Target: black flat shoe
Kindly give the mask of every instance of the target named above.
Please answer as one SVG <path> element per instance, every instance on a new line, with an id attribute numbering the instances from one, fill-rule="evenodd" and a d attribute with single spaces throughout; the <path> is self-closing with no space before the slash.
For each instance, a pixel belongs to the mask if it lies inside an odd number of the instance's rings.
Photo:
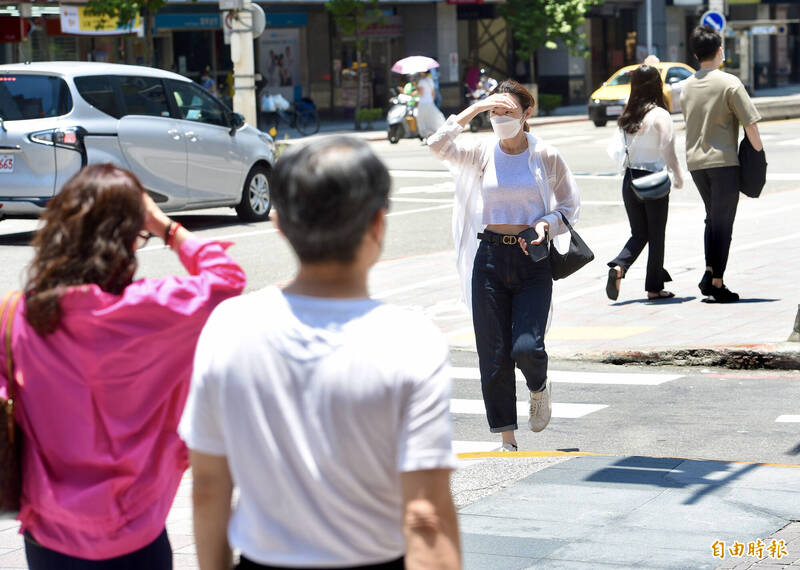
<path id="1" fill-rule="evenodd" d="M 704 296 L 712 296 L 712 272 L 706 271 L 703 276 L 701 280 L 698 284 L 699 289 Z"/>
<path id="2" fill-rule="evenodd" d="M 724 284 L 722 287 L 717 287 L 711 286 L 711 295 L 716 303 L 731 303 L 739 301 L 740 298 L 738 294 L 729 290 Z"/>
<path id="3" fill-rule="evenodd" d="M 617 280 L 622 278 L 618 274 L 616 268 L 609 268 L 608 277 L 606 288 L 606 292 L 609 299 L 613 301 L 617 300 L 619 295 L 619 290 L 617 287 Z"/>

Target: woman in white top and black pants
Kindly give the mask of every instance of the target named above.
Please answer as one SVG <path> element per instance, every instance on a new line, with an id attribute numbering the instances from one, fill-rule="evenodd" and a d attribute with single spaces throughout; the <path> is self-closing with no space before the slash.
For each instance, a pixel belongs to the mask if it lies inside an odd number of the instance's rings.
<path id="1" fill-rule="evenodd" d="M 672 172 L 675 189 L 681 187 L 683 182 L 674 146 L 673 124 L 664 99 L 660 74 L 655 67 L 643 65 L 632 72 L 630 98 L 618 122 L 618 129 L 609 147 L 609 153 L 625 171 L 622 187 L 622 194 L 631 229 L 631 236 L 617 257 L 608 263 L 609 271 L 606 292 L 611 301 L 618 298 L 621 280 L 647 244 L 648 258 L 645 285 L 649 300 L 673 298 L 673 293 L 664 290 L 664 284 L 672 279 L 664 267 L 665 232 L 668 214 L 669 196 L 653 200 L 640 200 L 635 194 L 631 186 L 631 180 L 661 170 L 666 166 Z"/>
<path id="2" fill-rule="evenodd" d="M 523 371 L 530 394 L 529 428 L 537 432 L 545 428 L 551 418 L 551 404 L 544 339 L 551 307 L 552 275 L 548 256 L 535 263 L 528 255 L 528 243 L 517 234 L 533 227 L 537 237 L 531 243 L 531 252 L 535 252 L 534 245 L 547 244 L 548 238 L 568 231 L 561 216 L 575 223 L 579 207 L 579 196 L 573 177 L 557 151 L 528 133 L 527 120 L 532 114 L 534 101 L 529 92 L 517 82 L 508 79 L 497 86 L 492 95 L 450 118 L 428 141 L 430 149 L 446 163 L 456 178 L 453 226 L 458 265 L 464 298 L 473 314 L 483 396 L 491 432 L 502 434 L 503 450 L 517 450 L 515 434 L 517 423 L 515 365 Z M 489 111 L 496 138 L 456 139 L 475 115 Z"/>

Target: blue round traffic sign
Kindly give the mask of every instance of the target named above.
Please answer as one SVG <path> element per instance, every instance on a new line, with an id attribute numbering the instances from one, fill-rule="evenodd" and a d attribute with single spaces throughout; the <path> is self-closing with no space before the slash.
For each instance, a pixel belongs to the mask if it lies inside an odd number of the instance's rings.
<path id="1" fill-rule="evenodd" d="M 708 26 L 719 32 L 723 31 L 726 26 L 726 21 L 725 17 L 722 13 L 714 11 L 709 11 L 702 15 L 700 24 Z"/>

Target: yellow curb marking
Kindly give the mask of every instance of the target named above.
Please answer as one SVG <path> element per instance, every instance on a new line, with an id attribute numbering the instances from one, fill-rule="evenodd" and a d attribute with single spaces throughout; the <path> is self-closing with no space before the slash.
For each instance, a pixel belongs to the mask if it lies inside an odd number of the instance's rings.
<path id="1" fill-rule="evenodd" d="M 495 458 L 531 458 L 562 457 L 581 457 L 586 456 L 609 457 L 641 457 L 637 456 L 598 453 L 590 452 L 538 451 L 527 451 L 507 452 L 494 451 L 490 452 L 470 452 L 458 453 L 457 458 L 462 459 Z M 690 458 L 684 457 L 646 456 L 655 459 L 675 459 L 685 461 L 704 461 L 726 463 L 745 465 L 756 465 L 768 467 L 800 468 L 800 464 L 784 464 L 731 460 Z"/>
<path id="2" fill-rule="evenodd" d="M 466 452 L 457 454 L 458 459 L 466 459 L 489 458 L 495 457 L 499 458 L 514 457 L 520 458 L 545 457 L 569 457 L 592 456 L 612 456 L 614 455 L 588 452 L 573 452 L 551 451 L 527 451 L 505 452 L 496 452 Z"/>

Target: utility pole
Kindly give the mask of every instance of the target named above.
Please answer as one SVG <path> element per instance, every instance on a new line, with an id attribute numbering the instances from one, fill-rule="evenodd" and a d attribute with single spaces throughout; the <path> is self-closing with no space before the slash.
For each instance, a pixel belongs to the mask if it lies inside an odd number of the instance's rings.
<path id="1" fill-rule="evenodd" d="M 253 42 L 254 38 L 260 36 L 265 27 L 265 14 L 258 4 L 254 4 L 249 0 L 220 0 L 220 7 L 222 11 L 222 22 L 226 35 L 226 44 L 230 34 L 231 57 L 234 67 L 233 71 L 234 83 L 233 110 L 244 116 L 246 122 L 253 126 L 257 125 L 256 93 L 255 82 L 256 77 L 255 68 Z"/>
<path id="2" fill-rule="evenodd" d="M 647 52 L 648 56 L 653 54 L 653 48 L 652 37 L 653 33 L 652 10 L 652 0 L 646 0 L 646 30 Z"/>
<path id="3" fill-rule="evenodd" d="M 233 28 L 231 38 L 231 56 L 233 64 L 234 84 L 233 111 L 243 115 L 247 123 L 253 126 L 257 126 L 254 55 L 253 44 L 253 16 L 250 0 L 245 0 L 242 4 L 242 8 L 235 11 L 233 19 Z"/>

